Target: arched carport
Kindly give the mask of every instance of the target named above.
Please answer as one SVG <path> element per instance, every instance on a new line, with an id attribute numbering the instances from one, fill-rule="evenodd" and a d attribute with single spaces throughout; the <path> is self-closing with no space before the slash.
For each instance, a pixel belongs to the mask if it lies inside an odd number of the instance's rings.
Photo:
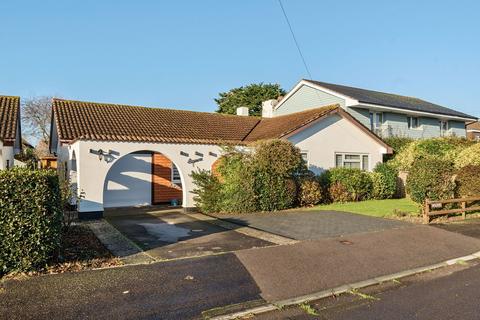
<path id="1" fill-rule="evenodd" d="M 108 171 L 104 182 L 103 193 L 103 208 L 125 207 L 140 206 L 158 204 L 181 204 L 183 199 L 182 182 L 177 166 L 168 157 L 161 153 L 150 150 L 141 150 L 124 155 L 119 158 L 113 163 Z"/>

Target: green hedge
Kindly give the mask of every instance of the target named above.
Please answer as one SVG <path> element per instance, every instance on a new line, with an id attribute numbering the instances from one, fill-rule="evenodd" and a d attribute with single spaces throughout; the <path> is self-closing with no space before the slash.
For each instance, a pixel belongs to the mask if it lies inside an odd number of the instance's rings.
<path id="1" fill-rule="evenodd" d="M 407 178 L 406 187 L 407 192 L 414 201 L 418 203 L 423 203 L 427 199 L 437 200 L 453 198 L 456 186 L 456 185 L 453 179 L 454 171 L 453 163 L 452 162 L 435 158 L 420 158 L 414 162 Z"/>
<path id="2" fill-rule="evenodd" d="M 375 199 L 389 199 L 394 197 L 396 193 L 397 189 L 397 183 L 398 171 L 391 166 L 385 163 L 378 163 L 371 175 L 373 185 L 372 196 Z"/>
<path id="3" fill-rule="evenodd" d="M 456 194 L 458 197 L 479 196 L 480 194 L 480 166 L 476 165 L 469 165 L 464 167 L 457 171 L 456 178 L 455 180 L 457 185 Z"/>
<path id="4" fill-rule="evenodd" d="M 36 170 L 21 168 L 0 171 L 0 274 L 5 274 L 14 271 L 25 271 L 44 266 L 49 259 L 53 257 L 60 244 L 60 237 L 62 226 L 62 211 L 58 177 L 55 172 L 48 170 Z"/>
<path id="5" fill-rule="evenodd" d="M 368 172 L 359 169 L 345 168 L 334 168 L 325 172 L 321 178 L 324 184 L 326 184 L 328 188 L 331 200 L 335 202 L 356 201 L 362 201 L 371 198 L 373 189 L 373 182 Z"/>

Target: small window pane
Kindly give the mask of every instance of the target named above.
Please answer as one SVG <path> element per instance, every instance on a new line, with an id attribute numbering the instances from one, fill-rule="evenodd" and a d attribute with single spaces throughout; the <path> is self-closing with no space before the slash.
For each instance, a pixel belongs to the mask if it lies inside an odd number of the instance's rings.
<path id="1" fill-rule="evenodd" d="M 369 159 L 368 155 L 363 155 L 362 158 L 362 169 L 366 171 L 368 171 L 369 167 Z"/>
<path id="2" fill-rule="evenodd" d="M 351 162 L 345 161 L 344 163 L 344 167 L 347 168 L 361 169 L 360 168 L 360 162 Z"/>
<path id="3" fill-rule="evenodd" d="M 342 167 L 342 156 L 341 154 L 337 154 L 336 157 L 336 164 L 335 162 L 336 167 Z"/>
<path id="4" fill-rule="evenodd" d="M 360 155 L 356 155 L 346 154 L 345 157 L 346 160 L 360 160 Z"/>
<path id="5" fill-rule="evenodd" d="M 172 165 L 172 181 L 175 182 L 180 182 L 181 180 L 179 172 L 177 168 L 173 163 Z"/>
<path id="6" fill-rule="evenodd" d="M 304 160 L 307 165 L 308 163 L 308 153 L 306 152 L 301 152 L 301 156 L 303 160 Z"/>

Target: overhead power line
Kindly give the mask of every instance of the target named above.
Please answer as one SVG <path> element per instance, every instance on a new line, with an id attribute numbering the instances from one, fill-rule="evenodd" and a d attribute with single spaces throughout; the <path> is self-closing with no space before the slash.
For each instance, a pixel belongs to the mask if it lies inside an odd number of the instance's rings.
<path id="1" fill-rule="evenodd" d="M 295 34 L 292 27 L 287 15 L 284 7 L 281 0 L 278 0 L 280 6 L 286 21 L 291 33 L 293 39 L 300 56 L 307 73 L 310 79 L 313 79 L 305 59 L 298 42 L 296 38 Z"/>

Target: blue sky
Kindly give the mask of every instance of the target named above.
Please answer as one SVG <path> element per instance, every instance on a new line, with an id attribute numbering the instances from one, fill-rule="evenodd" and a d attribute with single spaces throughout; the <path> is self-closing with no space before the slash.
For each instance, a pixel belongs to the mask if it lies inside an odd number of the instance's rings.
<path id="1" fill-rule="evenodd" d="M 215 110 L 214 99 L 219 92 L 254 82 L 278 82 L 288 91 L 300 78 L 308 77 L 296 50 L 277 0 L 203 1 L 114 1 L 107 0 L 57 1 L 5 1 L 0 1 L 0 94 L 19 95 L 23 98 L 39 95 L 52 95 L 72 99 L 210 111 Z M 282 0 L 313 76 L 317 80 L 415 96 L 480 117 L 477 94 L 480 90 L 480 1 L 304 1 Z"/>

